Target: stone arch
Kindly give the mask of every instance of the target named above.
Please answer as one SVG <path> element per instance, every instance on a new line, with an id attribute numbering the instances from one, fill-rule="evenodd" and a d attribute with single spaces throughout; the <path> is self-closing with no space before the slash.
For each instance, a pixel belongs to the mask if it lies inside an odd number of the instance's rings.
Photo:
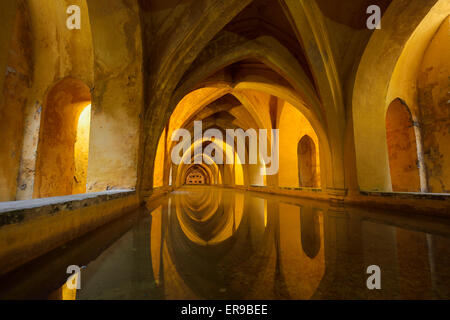
<path id="1" fill-rule="evenodd" d="M 246 125 L 243 129 L 244 131 L 249 128 L 265 128 L 270 130 L 273 127 L 269 120 L 261 118 L 254 103 L 242 92 L 238 92 L 229 87 L 216 88 L 210 87 L 196 89 L 192 91 L 181 100 L 173 112 L 163 132 L 167 131 L 165 138 L 161 135 L 158 145 L 155 161 L 158 159 L 155 163 L 154 174 L 154 186 L 156 181 L 160 183 L 156 187 L 161 186 L 161 178 L 157 179 L 155 173 L 162 173 L 161 163 L 163 146 L 166 142 L 167 155 L 170 159 L 170 154 L 175 142 L 171 141 L 172 132 L 177 128 L 193 128 L 185 126 L 189 123 L 192 127 L 192 121 L 197 118 L 198 113 L 206 106 L 219 100 L 227 95 L 234 97 L 246 111 L 245 115 Z M 244 185 L 261 185 L 265 184 L 265 177 L 261 177 L 259 174 L 261 168 L 261 164 L 256 165 L 243 165 L 243 173 Z M 170 170 L 170 161 L 165 161 L 164 170 L 164 181 L 166 181 L 166 176 Z M 225 128 L 221 128 L 222 136 L 225 137 Z M 200 99 L 197 104 L 192 105 L 193 101 L 197 103 L 196 98 Z M 234 166 L 235 170 L 240 170 L 240 167 Z"/>
<path id="2" fill-rule="evenodd" d="M 392 191 L 389 167 L 385 122 L 386 110 L 391 101 L 388 94 L 390 84 L 394 81 L 393 76 L 396 67 L 403 53 L 406 57 L 405 48 L 409 49 L 407 55 L 419 57 L 430 40 L 437 27 L 448 14 L 450 7 L 448 1 L 433 0 L 429 1 L 412 0 L 407 2 L 400 1 L 391 3 L 383 17 L 383 32 L 374 32 L 366 47 L 356 74 L 352 96 L 352 106 L 357 174 L 359 189 L 365 191 Z M 403 96 L 397 92 L 389 96 Z M 416 67 L 410 64 L 408 68 L 412 69 Z M 383 59 L 378 58 L 383 55 Z"/>
<path id="3" fill-rule="evenodd" d="M 212 93 L 207 95 L 208 99 L 204 100 L 197 109 L 201 109 L 202 106 L 207 104 L 216 99 L 229 93 L 236 97 L 242 104 L 256 119 L 258 126 L 266 127 L 272 124 L 265 124 L 264 119 L 259 119 L 257 109 L 251 100 L 245 94 L 245 90 L 251 90 L 256 92 L 260 92 L 273 95 L 292 104 L 297 109 L 308 119 L 319 137 L 320 150 L 324 151 L 320 153 L 320 160 L 321 166 L 320 173 L 322 176 L 321 180 L 325 188 L 333 182 L 331 176 L 332 170 L 331 153 L 329 145 L 328 136 L 324 127 L 316 113 L 306 107 L 299 96 L 292 88 L 286 87 L 276 83 L 272 83 L 255 79 L 245 81 L 244 78 L 241 82 L 237 82 L 233 85 L 222 82 L 212 83 L 208 83 L 209 87 L 205 87 L 193 90 L 189 95 L 194 94 L 203 90 L 213 90 Z"/>
<path id="4" fill-rule="evenodd" d="M 262 81 L 243 81 L 236 84 L 236 90 L 242 90 L 247 89 L 259 91 L 267 93 L 277 97 L 285 101 L 297 109 L 308 121 L 316 134 L 318 138 L 318 147 L 320 150 L 320 177 L 321 187 L 325 188 L 334 186 L 333 177 L 334 171 L 333 167 L 332 154 L 327 126 L 323 124 L 317 114 L 312 110 L 305 106 L 305 105 L 292 88 L 282 87 L 274 83 L 273 84 Z"/>
<path id="5" fill-rule="evenodd" d="M 315 187 L 319 186 L 317 174 L 316 155 L 316 149 L 315 144 L 311 137 L 305 135 L 299 140 L 297 148 L 297 154 L 298 168 L 299 186 L 302 187 Z"/>
<path id="6" fill-rule="evenodd" d="M 85 108 L 91 104 L 91 97 L 89 87 L 80 80 L 72 78 L 65 78 L 54 85 L 48 92 L 42 113 L 37 156 L 36 173 L 34 189 L 34 197 L 39 198 L 68 195 L 78 192 L 85 193 L 87 159 L 76 159 L 76 154 L 77 130 L 89 130 L 90 122 L 80 126 L 80 116 Z M 78 164 L 79 173 L 75 172 Z M 84 144 L 90 141 L 83 140 Z M 86 145 L 83 152 L 86 150 Z"/>
<path id="7" fill-rule="evenodd" d="M 274 38 L 268 36 L 264 36 L 251 41 L 242 41 L 242 39 L 236 39 L 234 44 L 237 45 L 227 50 L 223 50 L 216 55 L 213 60 L 209 55 L 200 56 L 182 80 L 181 84 L 177 88 L 170 104 L 171 108 L 183 97 L 192 90 L 196 89 L 199 84 L 217 71 L 242 60 L 252 58 L 261 62 L 268 67 L 273 70 L 286 81 L 294 90 L 301 103 L 315 112 L 319 119 L 322 119 L 321 104 L 313 85 L 302 67 L 287 49 Z M 266 83 L 278 83 L 273 79 L 264 79 Z M 235 81 L 229 84 L 233 89 L 239 82 L 239 81 Z M 215 44 L 220 48 L 220 43 Z M 227 42 L 226 47 L 231 46 Z"/>
<path id="8" fill-rule="evenodd" d="M 243 59 L 254 58 L 261 61 L 268 66 L 279 73 L 279 75 L 287 79 L 288 83 L 297 91 L 295 96 L 300 97 L 300 101 L 294 104 L 295 106 L 304 105 L 310 109 L 308 113 L 314 113 L 316 118 L 320 121 L 323 127 L 327 127 L 324 124 L 320 101 L 310 80 L 303 70 L 296 59 L 291 55 L 289 51 L 274 38 L 268 36 L 264 36 L 253 40 L 241 42 L 244 39 L 233 39 L 239 44 L 235 47 L 220 53 L 219 56 L 211 60 L 207 55 L 200 55 L 185 75 L 167 103 L 160 101 L 156 107 L 162 109 L 163 119 L 163 123 L 168 120 L 173 110 L 186 95 L 197 87 L 199 83 L 204 80 L 218 70 Z M 152 127 L 158 127 L 162 129 L 161 125 L 155 122 L 154 112 L 153 108 L 146 113 L 146 121 L 150 121 Z M 154 138 L 147 136 L 146 150 L 152 154 L 155 153 Z M 145 165 L 144 169 L 146 172 L 143 177 L 144 181 L 149 179 L 149 171 L 153 171 L 150 166 Z M 235 84 L 230 84 L 230 88 L 233 88 Z M 151 185 L 148 185 L 144 188 L 149 189 Z M 157 118 L 161 121 L 161 115 Z M 274 46 L 278 50 L 273 50 Z"/>
<path id="9" fill-rule="evenodd" d="M 215 59 L 210 59 L 207 55 L 194 63 L 200 65 L 198 69 L 191 68 L 189 73 L 183 78 L 183 82 L 177 89 L 169 105 L 173 105 L 177 101 L 187 92 L 196 88 L 209 87 L 215 87 L 219 89 L 228 88 L 242 102 L 244 106 L 248 106 L 249 111 L 257 109 L 245 100 L 244 90 L 253 90 L 270 94 L 289 102 L 307 117 L 317 133 L 322 150 L 320 163 L 324 166 L 321 171 L 324 188 L 335 187 L 335 182 L 341 179 L 333 176 L 337 171 L 342 171 L 341 169 L 333 170 L 334 163 L 332 157 L 332 149 L 329 142 L 328 131 L 329 126 L 323 113 L 323 108 L 312 83 L 296 60 L 292 56 L 277 40 L 271 37 L 262 37 L 246 42 L 239 38 L 234 40 L 240 45 L 220 53 Z M 260 61 L 278 74 L 278 78 L 266 77 L 262 74 L 248 74 L 242 77 L 236 76 L 231 83 L 228 79 L 222 79 L 215 81 L 208 78 L 216 71 L 240 60 L 252 58 Z M 267 48 L 269 44 L 278 50 L 271 50 Z"/>
<path id="10" fill-rule="evenodd" d="M 203 153 L 199 155 L 194 155 L 194 145 L 199 141 L 192 141 L 189 150 L 184 154 L 180 165 L 175 165 L 176 184 L 177 188 L 185 183 L 186 176 L 186 172 L 194 166 L 201 167 L 204 172 L 206 172 L 207 184 L 220 184 L 233 185 L 235 177 L 235 165 L 228 165 L 224 159 L 224 164 L 218 164 L 211 158 Z M 225 160 L 226 154 L 226 149 L 230 147 L 228 145 L 215 142 L 211 142 L 216 144 L 217 148 L 222 150 Z M 199 158 L 203 159 L 207 156 L 210 164 L 203 162 L 200 164 L 195 164 L 195 160 Z M 191 162 L 190 164 L 184 164 L 184 158 L 190 158 Z M 203 146 L 205 146 L 204 142 Z"/>
<path id="11" fill-rule="evenodd" d="M 395 99 L 389 106 L 386 115 L 386 132 L 389 160 L 389 164 L 392 187 L 392 191 L 413 192 L 420 192 L 420 179 L 418 167 L 418 159 L 416 142 L 416 138 L 414 130 L 414 124 L 410 110 L 400 99 Z"/>

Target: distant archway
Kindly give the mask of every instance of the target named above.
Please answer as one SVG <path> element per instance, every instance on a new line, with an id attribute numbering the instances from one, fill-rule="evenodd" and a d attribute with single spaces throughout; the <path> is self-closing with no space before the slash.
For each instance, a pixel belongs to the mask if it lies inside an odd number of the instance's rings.
<path id="1" fill-rule="evenodd" d="M 71 78 L 65 78 L 56 84 L 47 95 L 42 115 L 38 149 L 34 194 L 34 198 L 40 198 L 69 195 L 86 192 L 87 165 L 89 146 L 90 116 L 90 109 L 91 99 L 89 87 L 79 80 Z"/>
<path id="2" fill-rule="evenodd" d="M 300 187 L 317 187 L 318 185 L 317 173 L 316 154 L 316 148 L 313 140 L 306 134 L 298 143 L 297 152 L 299 183 Z"/>
<path id="3" fill-rule="evenodd" d="M 399 99 L 395 99 L 388 108 L 386 116 L 386 132 L 389 160 L 390 173 L 393 191 L 412 192 L 420 192 L 420 178 L 418 166 L 418 161 L 416 139 L 412 117 L 409 108 Z"/>
<path id="4" fill-rule="evenodd" d="M 209 184 L 209 180 L 207 174 L 207 172 L 200 166 L 191 166 L 186 173 L 186 177 L 184 181 L 184 184 L 189 185 L 202 185 Z"/>

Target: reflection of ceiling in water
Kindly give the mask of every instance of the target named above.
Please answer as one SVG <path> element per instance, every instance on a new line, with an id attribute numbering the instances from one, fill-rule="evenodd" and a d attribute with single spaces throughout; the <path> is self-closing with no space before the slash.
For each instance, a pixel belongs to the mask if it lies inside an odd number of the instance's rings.
<path id="1" fill-rule="evenodd" d="M 176 208 L 176 215 L 180 226 L 185 236 L 191 241 L 199 245 L 214 245 L 223 242 L 234 234 L 239 227 L 242 219 L 244 208 L 244 198 L 243 194 L 228 194 L 218 190 L 210 189 L 202 189 L 200 190 L 194 190 L 185 196 L 175 198 Z"/>
<path id="2" fill-rule="evenodd" d="M 232 290 L 235 295 L 245 297 L 247 293 L 237 288 L 243 284 L 260 293 L 266 291 L 281 290 L 280 294 L 286 297 L 309 298 L 313 295 L 323 276 L 325 269 L 324 260 L 323 221 L 322 212 L 314 209 L 268 201 L 267 199 L 225 189 L 199 187 L 186 193 L 182 190 L 171 196 L 167 205 L 160 207 L 152 212 L 152 264 L 156 285 L 163 285 L 165 297 L 173 299 L 182 298 L 220 297 L 229 294 L 228 290 Z M 251 276 L 239 271 L 243 269 L 252 269 Z M 218 287 L 224 287 L 228 291 L 217 292 Z"/>
<path id="3" fill-rule="evenodd" d="M 49 291 L 51 299 L 90 299 L 95 298 L 116 299 L 120 298 L 153 299 L 350 299 L 444 298 L 449 296 L 448 275 L 450 238 L 441 222 L 418 221 L 400 216 L 394 219 L 387 215 L 383 218 L 376 214 L 357 208 L 345 208 L 290 198 L 226 189 L 216 189 L 215 195 L 200 193 L 203 187 L 195 188 L 200 192 L 189 199 L 178 199 L 186 196 L 187 187 L 175 194 L 162 198 L 155 210 L 125 217 L 88 236 L 70 248 L 58 250 L 22 271 L 22 276 L 1 279 L 0 294 L 1 298 L 44 298 Z M 88 265 L 82 272 L 83 287 L 75 294 L 62 284 L 67 280 L 66 267 L 75 260 Z M 379 264 L 383 271 L 383 289 L 376 292 L 366 289 L 367 265 Z M 233 208 L 243 208 L 240 221 L 230 230 L 227 218 Z M 198 226 L 210 222 L 216 231 L 207 233 Z M 209 208 L 216 208 L 213 215 L 192 212 L 201 207 L 207 213 Z M 177 214 L 177 203 L 189 203 L 188 215 L 182 207 Z M 189 215 L 209 217 L 203 221 L 193 220 Z M 186 230 L 199 238 L 194 241 L 185 234 Z M 212 205 L 203 199 L 217 199 L 218 205 Z M 106 250 L 95 248 L 91 243 L 95 243 Z M 179 215 L 190 223 L 180 222 Z M 415 291 L 405 290 L 412 287 L 419 289 Z"/>

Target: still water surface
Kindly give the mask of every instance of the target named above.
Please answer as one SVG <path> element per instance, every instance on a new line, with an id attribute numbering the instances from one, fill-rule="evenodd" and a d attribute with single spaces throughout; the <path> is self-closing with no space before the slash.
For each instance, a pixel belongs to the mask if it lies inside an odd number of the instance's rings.
<path id="1" fill-rule="evenodd" d="M 348 207 L 334 207 L 327 203 L 227 189 L 200 187 L 185 187 L 154 203 L 152 207 L 139 210 L 46 255 L 1 279 L 0 299 L 29 298 L 52 299 L 382 299 L 450 299 L 450 225 L 449 221 Z M 69 290 L 64 283 L 67 278 L 66 269 L 69 265 L 85 266 L 80 274 L 81 290 Z M 366 271 L 371 264 L 381 268 L 381 290 L 369 290 L 365 284 L 369 276 Z"/>

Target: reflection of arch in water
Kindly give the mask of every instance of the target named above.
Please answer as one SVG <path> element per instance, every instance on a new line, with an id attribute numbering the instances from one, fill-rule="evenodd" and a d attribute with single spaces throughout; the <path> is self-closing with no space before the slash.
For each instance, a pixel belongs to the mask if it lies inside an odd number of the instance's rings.
<path id="1" fill-rule="evenodd" d="M 192 242 L 198 245 L 205 246 L 215 245 L 225 241 L 233 235 L 239 227 L 241 223 L 244 211 L 244 202 L 238 200 L 244 195 L 232 195 L 224 194 L 219 190 L 202 190 L 201 194 L 193 200 L 191 194 L 179 197 L 175 201 L 176 205 L 175 207 L 177 220 L 184 235 Z M 201 195 L 208 194 L 205 196 Z"/>
<path id="2" fill-rule="evenodd" d="M 321 242 L 320 235 L 320 224 L 318 215 L 317 210 L 310 207 L 301 207 L 300 210 L 301 239 L 302 248 L 304 252 L 309 258 L 314 259 L 320 251 Z"/>
<path id="3" fill-rule="evenodd" d="M 176 204 L 177 200 L 173 201 L 168 216 L 168 228 L 164 238 L 163 265 L 163 273 L 171 276 L 164 276 L 165 287 L 186 288 L 188 296 L 192 293 L 194 298 L 211 297 L 219 298 L 225 296 L 217 291 L 217 286 L 230 287 L 231 291 L 234 284 L 226 283 L 220 284 L 222 277 L 218 277 L 215 270 L 219 264 L 225 267 L 227 272 L 234 273 L 234 268 L 239 268 L 243 264 L 252 266 L 252 276 L 245 275 L 245 281 L 249 289 L 263 285 L 258 292 L 267 288 L 267 280 L 260 282 L 262 278 L 275 271 L 273 263 L 276 259 L 276 253 L 273 246 L 274 228 L 273 217 L 276 213 L 267 216 L 267 226 L 256 243 L 249 244 L 249 231 L 254 220 L 249 218 L 249 212 L 253 212 L 248 206 L 247 197 L 243 194 L 237 194 L 227 193 L 232 197 L 237 196 L 232 206 L 225 206 L 221 204 L 225 209 L 224 213 L 229 212 L 227 207 L 234 207 L 237 216 L 239 211 L 243 213 L 240 223 L 236 220 L 228 226 L 232 231 L 230 236 L 214 243 L 208 242 L 207 245 L 193 241 L 186 235 L 181 225 L 178 214 L 173 214 L 177 211 Z M 264 212 L 256 214 L 263 220 L 260 224 L 264 225 Z M 244 280 L 237 279 L 234 283 L 239 286 Z M 271 258 L 265 259 L 258 259 L 259 254 Z M 242 298 L 246 297 L 246 292 L 242 292 Z M 166 289 L 166 292 L 170 298 L 170 293 Z M 257 257 L 253 254 L 258 251 Z M 260 208 L 266 208 L 263 204 Z M 228 198 L 227 194 L 223 199 Z M 193 278 L 193 274 L 198 275 Z"/>
<path id="4" fill-rule="evenodd" d="M 161 266 L 161 259 L 163 238 L 163 234 L 162 230 L 163 224 L 163 208 L 164 207 L 160 206 L 153 210 L 151 214 L 151 227 L 150 238 L 151 236 L 150 244 L 151 256 L 152 268 L 155 281 L 155 284 L 159 286 L 161 274 L 160 272 Z"/>
<path id="5" fill-rule="evenodd" d="M 298 299 L 309 299 L 313 296 L 324 276 L 326 267 L 325 262 L 324 237 L 323 226 L 323 216 L 318 210 L 308 207 L 293 203 L 279 202 L 279 243 L 280 271 L 288 296 Z"/>
<path id="6" fill-rule="evenodd" d="M 215 214 L 219 210 L 219 206 L 222 204 L 222 200 L 223 194 L 222 190 L 215 190 L 207 189 L 201 188 L 203 189 L 192 191 L 189 193 L 182 196 L 175 197 L 176 208 L 180 208 L 179 212 L 183 213 L 183 218 L 190 221 L 189 223 L 199 222 L 200 223 L 209 221 Z"/>

